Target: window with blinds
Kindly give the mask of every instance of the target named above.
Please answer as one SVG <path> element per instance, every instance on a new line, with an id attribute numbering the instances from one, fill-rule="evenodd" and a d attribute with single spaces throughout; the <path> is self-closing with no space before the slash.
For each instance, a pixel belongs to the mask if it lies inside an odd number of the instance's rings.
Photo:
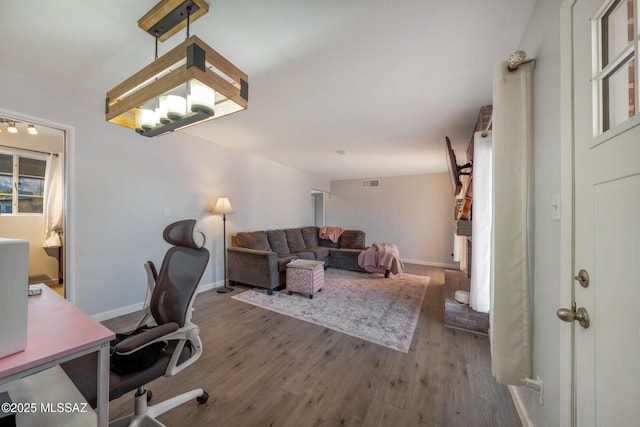
<path id="1" fill-rule="evenodd" d="M 43 214 L 44 184 L 46 160 L 27 157 L 15 154 L 0 153 L 0 214 Z"/>

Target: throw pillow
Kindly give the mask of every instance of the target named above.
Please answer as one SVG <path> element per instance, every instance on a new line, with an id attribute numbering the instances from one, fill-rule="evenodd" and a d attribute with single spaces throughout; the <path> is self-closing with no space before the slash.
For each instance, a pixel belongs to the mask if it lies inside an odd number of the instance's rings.
<path id="1" fill-rule="evenodd" d="M 303 237 L 301 229 L 297 228 L 292 229 L 288 229 L 284 230 L 285 232 L 287 243 L 291 253 L 296 253 L 304 251 L 306 247 Z"/>
<path id="2" fill-rule="evenodd" d="M 313 248 L 319 246 L 318 237 L 318 228 L 314 226 L 308 226 L 301 229 L 302 236 L 304 240 L 305 246 L 307 248 Z"/>
<path id="3" fill-rule="evenodd" d="M 284 230 L 268 230 L 267 233 L 267 237 L 270 246 L 273 251 L 277 252 L 278 256 L 283 256 L 288 255 L 291 253 L 289 248 L 287 242 L 286 236 Z"/>
<path id="4" fill-rule="evenodd" d="M 365 249 L 365 232 L 358 230 L 345 230 L 340 237 L 340 248 L 355 249 Z"/>
<path id="5" fill-rule="evenodd" d="M 256 231 L 254 232 L 241 232 L 237 233 L 236 238 L 236 242 L 237 246 L 245 248 L 259 250 L 268 251 L 272 251 L 268 241 L 266 231 Z"/>

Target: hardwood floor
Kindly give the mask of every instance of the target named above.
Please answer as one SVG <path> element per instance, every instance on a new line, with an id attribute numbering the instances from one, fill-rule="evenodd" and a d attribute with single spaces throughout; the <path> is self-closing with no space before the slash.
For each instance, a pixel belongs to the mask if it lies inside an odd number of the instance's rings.
<path id="1" fill-rule="evenodd" d="M 231 299 L 232 295 L 246 290 L 240 285 L 229 295 L 210 291 L 200 294 L 195 301 L 194 321 L 201 329 L 204 354 L 195 364 L 173 378 L 160 378 L 148 386 L 154 392 L 153 404 L 194 388 L 203 387 L 211 396 L 204 406 L 191 401 L 161 416 L 160 421 L 170 426 L 205 425 L 225 427 L 282 426 L 510 426 L 522 426 L 506 386 L 497 384 L 491 374 L 488 338 L 443 327 L 443 288 L 446 280 L 455 280 L 459 272 L 432 267 L 407 265 L 406 272 L 431 276 L 409 354 L 405 354 L 302 321 Z M 112 420 L 132 411 L 134 398 L 131 393 L 111 402 L 110 415 Z M 138 320 L 137 316 L 127 315 L 103 323 L 119 332 Z"/>

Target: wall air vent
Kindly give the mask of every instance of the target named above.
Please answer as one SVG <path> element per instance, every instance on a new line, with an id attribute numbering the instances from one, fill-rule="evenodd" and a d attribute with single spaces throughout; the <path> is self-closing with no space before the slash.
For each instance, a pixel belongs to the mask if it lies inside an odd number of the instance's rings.
<path id="1" fill-rule="evenodd" d="M 364 188 L 376 188 L 380 187 L 380 180 L 378 179 L 369 179 L 367 180 L 362 180 L 361 183 L 361 187 Z"/>

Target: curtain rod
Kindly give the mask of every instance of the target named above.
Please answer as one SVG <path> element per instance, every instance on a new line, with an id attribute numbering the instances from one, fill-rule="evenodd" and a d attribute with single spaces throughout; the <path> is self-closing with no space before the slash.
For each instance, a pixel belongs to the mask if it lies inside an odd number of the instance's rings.
<path id="1" fill-rule="evenodd" d="M 26 151 L 41 154 L 51 154 L 56 157 L 60 156 L 59 155 L 59 153 L 48 152 L 22 148 L 12 146 L 2 145 L 0 143 L 0 147 L 8 148 L 22 151 Z"/>

